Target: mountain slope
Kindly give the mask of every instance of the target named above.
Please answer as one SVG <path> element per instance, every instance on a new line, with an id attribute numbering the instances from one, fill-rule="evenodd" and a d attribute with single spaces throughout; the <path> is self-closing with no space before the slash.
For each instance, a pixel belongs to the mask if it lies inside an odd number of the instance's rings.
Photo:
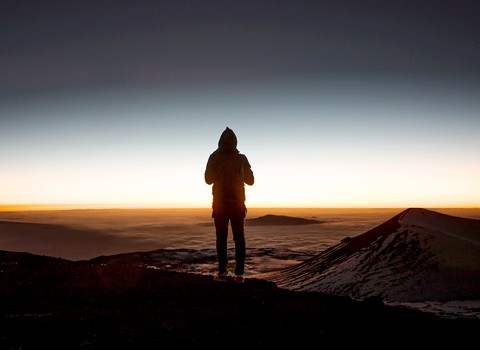
<path id="1" fill-rule="evenodd" d="M 478 338 L 479 320 L 448 320 L 411 310 L 316 293 L 295 292 L 279 288 L 266 281 L 249 278 L 243 283 L 215 283 L 211 276 L 162 270 L 137 265 L 135 254 L 119 256 L 109 263 L 97 260 L 73 261 L 37 255 L 0 250 L 0 349 L 125 349 L 202 348 L 219 349 L 227 346 L 235 348 L 285 348 L 289 349 L 308 348 L 315 344 L 348 348 L 385 349 L 385 339 L 394 339 L 397 347 L 409 348 L 413 345 L 430 348 L 453 342 L 457 348 L 467 348 Z M 401 328 L 392 326 L 400 323 Z"/>
<path id="2" fill-rule="evenodd" d="M 450 216 L 425 209 L 412 208 L 406 210 L 375 228 L 363 234 L 343 241 L 300 264 L 263 276 L 284 288 L 300 291 L 313 291 L 350 297 L 355 299 L 380 298 L 386 302 L 406 302 L 463 300 L 467 299 L 480 300 L 480 220 L 468 219 Z"/>

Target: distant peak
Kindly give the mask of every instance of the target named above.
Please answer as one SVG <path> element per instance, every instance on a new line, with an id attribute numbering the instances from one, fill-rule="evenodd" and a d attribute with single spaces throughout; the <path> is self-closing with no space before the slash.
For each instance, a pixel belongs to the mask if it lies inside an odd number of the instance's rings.
<path id="1" fill-rule="evenodd" d="M 430 215 L 436 213 L 436 212 L 424 208 L 420 208 L 412 207 L 414 208 L 409 208 L 405 210 L 399 214 L 399 220 L 406 218 L 404 217 L 413 216 L 425 216 Z"/>
<path id="2" fill-rule="evenodd" d="M 246 220 L 246 223 L 250 225 L 302 225 L 319 224 L 324 223 L 324 221 L 289 216 L 268 214 L 264 216 L 256 218 Z"/>

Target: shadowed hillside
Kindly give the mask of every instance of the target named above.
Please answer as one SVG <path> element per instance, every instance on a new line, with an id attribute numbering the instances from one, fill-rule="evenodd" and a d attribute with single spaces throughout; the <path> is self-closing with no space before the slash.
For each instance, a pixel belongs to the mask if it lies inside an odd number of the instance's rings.
<path id="1" fill-rule="evenodd" d="M 421 344 L 433 345 L 453 341 L 458 347 L 471 341 L 478 331 L 479 323 L 468 320 L 447 320 L 413 310 L 385 306 L 379 303 L 359 302 L 346 298 L 330 296 L 321 293 L 295 292 L 278 288 L 273 283 L 257 279 L 249 279 L 243 284 L 213 282 L 211 276 L 165 271 L 153 268 L 130 265 L 128 255 L 112 264 L 96 263 L 89 261 L 77 262 L 29 254 L 0 251 L 1 276 L 0 281 L 0 348 L 5 349 L 121 349 L 154 349 L 183 346 L 234 347 L 277 346 L 297 348 L 321 344 L 357 346 L 372 349 L 384 349 L 386 344 L 378 338 L 393 340 L 396 345 L 409 346 Z"/>

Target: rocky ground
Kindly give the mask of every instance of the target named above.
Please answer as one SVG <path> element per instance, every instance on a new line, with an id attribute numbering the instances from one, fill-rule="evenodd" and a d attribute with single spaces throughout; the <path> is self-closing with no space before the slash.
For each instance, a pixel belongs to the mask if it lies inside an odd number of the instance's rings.
<path id="1" fill-rule="evenodd" d="M 480 320 L 449 320 L 412 310 L 385 306 L 376 300 L 361 302 L 320 293 L 294 292 L 279 288 L 273 283 L 257 279 L 247 279 L 244 284 L 214 282 L 210 276 L 161 270 L 123 263 L 102 264 L 89 261 L 77 262 L 29 254 L 0 251 L 0 349 L 36 349 L 40 348 L 83 349 L 156 349 L 182 346 L 245 347 L 276 346 L 289 347 L 333 345 L 337 347 L 358 346 L 364 349 L 376 349 L 392 347 L 424 345 L 468 344 L 475 339 L 480 328 Z"/>

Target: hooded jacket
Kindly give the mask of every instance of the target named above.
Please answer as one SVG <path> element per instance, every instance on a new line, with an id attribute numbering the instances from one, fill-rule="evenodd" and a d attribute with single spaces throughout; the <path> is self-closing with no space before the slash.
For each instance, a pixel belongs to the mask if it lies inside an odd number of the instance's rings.
<path id="1" fill-rule="evenodd" d="M 254 176 L 249 163 L 247 157 L 239 152 L 237 148 L 237 139 L 235 133 L 228 126 L 222 133 L 218 142 L 218 148 L 210 156 L 208 160 L 205 172 L 205 181 L 208 185 L 213 184 L 212 188 L 213 202 L 213 216 L 218 212 L 230 207 L 243 208 L 245 211 L 245 184 L 254 185 Z"/>

